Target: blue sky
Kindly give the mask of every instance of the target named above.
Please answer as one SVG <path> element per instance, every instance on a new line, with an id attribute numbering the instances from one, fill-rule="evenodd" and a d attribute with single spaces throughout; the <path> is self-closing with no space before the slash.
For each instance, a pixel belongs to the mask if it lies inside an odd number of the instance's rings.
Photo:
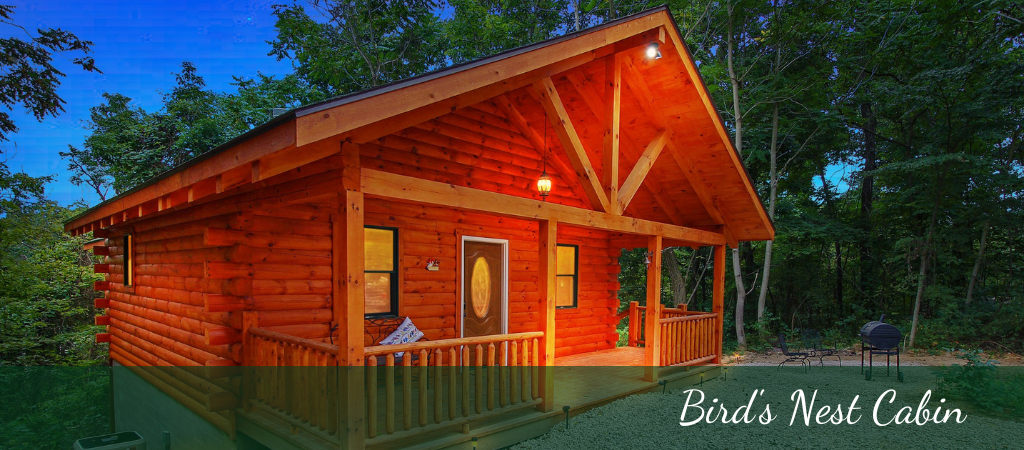
<path id="1" fill-rule="evenodd" d="M 66 102 L 64 114 L 39 122 L 18 107 L 11 114 L 20 130 L 2 145 L 4 157 L 12 171 L 23 171 L 33 176 L 52 175 L 57 179 L 47 186 L 47 195 L 65 206 L 83 198 L 90 205 L 98 203 L 98 196 L 87 188 L 71 185 L 67 165 L 57 153 L 66 149 L 68 144 L 80 146 L 88 132 L 83 125 L 89 114 L 89 108 L 101 104 L 103 92 L 118 92 L 132 98 L 136 105 L 151 111 L 160 108 L 161 93 L 174 85 L 173 73 L 178 72 L 182 61 L 193 61 L 211 90 L 231 90 L 232 75 L 253 77 L 257 72 L 269 75 L 280 75 L 292 72 L 289 63 L 267 55 L 271 47 L 265 42 L 275 37 L 272 5 L 283 0 L 263 1 L 215 0 L 207 1 L 148 1 L 98 0 L 86 2 L 39 0 L 31 1 L 15 0 L 15 22 L 32 30 L 36 28 L 62 28 L 94 43 L 92 55 L 103 74 L 87 73 L 77 69 L 66 60 L 57 60 L 58 67 L 67 74 L 58 92 Z M 21 30 L 0 27 L 0 36 L 13 36 Z"/>

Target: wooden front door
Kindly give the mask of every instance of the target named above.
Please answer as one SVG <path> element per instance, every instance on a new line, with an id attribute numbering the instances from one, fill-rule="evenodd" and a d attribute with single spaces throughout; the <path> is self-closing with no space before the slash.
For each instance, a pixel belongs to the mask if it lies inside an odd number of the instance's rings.
<path id="1" fill-rule="evenodd" d="M 494 335 L 507 333 L 508 242 L 504 240 L 470 237 L 462 237 L 462 309 L 462 337 Z"/>

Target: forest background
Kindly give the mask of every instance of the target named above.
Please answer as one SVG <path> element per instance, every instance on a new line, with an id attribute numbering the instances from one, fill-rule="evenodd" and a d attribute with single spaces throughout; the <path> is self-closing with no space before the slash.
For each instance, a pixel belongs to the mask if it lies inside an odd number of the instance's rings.
<path id="1" fill-rule="evenodd" d="M 1009 0 L 725 1 L 669 1 L 669 5 L 778 232 L 774 243 L 744 243 L 729 255 L 726 348 L 765 348 L 774 334 L 816 327 L 829 339 L 852 343 L 860 325 L 883 314 L 905 332 L 907 346 L 926 349 L 981 348 L 996 352 L 1024 351 L 1024 241 L 1024 150 L 1024 5 Z M 162 108 L 144 111 L 125 95 L 110 91 L 92 108 L 85 142 L 62 153 L 77 183 L 109 199 L 270 119 L 272 107 L 289 108 L 365 89 L 572 32 L 653 7 L 663 2 L 592 0 L 316 1 L 275 5 L 276 32 L 271 55 L 291 63 L 293 73 L 280 78 L 239 72 L 230 91 L 208 90 L 194 63 L 183 61 L 173 86 L 152 86 L 163 93 Z M 93 365 L 106 361 L 105 344 L 95 344 L 92 257 L 81 249 L 89 237 L 69 237 L 61 223 L 90 205 L 63 206 L 46 197 L 47 177 L 33 177 L 9 168 L 0 155 L 0 366 Z M 21 28 L 15 8 L 0 5 L 0 27 L 19 31 L 0 41 L 0 103 L 29 109 L 39 121 L 63 112 L 59 80 L 70 75 L 53 68 L 53 57 L 72 60 L 77 71 L 103 71 L 104 61 L 91 59 L 89 38 L 54 29 Z M 710 307 L 710 249 L 666 248 L 662 302 L 702 311 Z M 621 304 L 645 299 L 643 252 L 629 252 L 621 257 Z M 7 141 L 18 125 L 0 110 L 0 139 Z"/>

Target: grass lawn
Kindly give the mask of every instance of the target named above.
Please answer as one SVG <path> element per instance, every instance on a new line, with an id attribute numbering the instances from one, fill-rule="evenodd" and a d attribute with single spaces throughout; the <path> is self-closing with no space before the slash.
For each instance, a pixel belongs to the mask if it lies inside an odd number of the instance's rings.
<path id="1" fill-rule="evenodd" d="M 701 397 L 685 388 L 667 392 L 636 395 L 587 412 L 571 419 L 569 429 L 562 423 L 546 435 L 519 444 L 513 449 L 726 448 L 1024 448 L 1024 422 L 1006 419 L 1004 414 L 984 410 L 982 406 L 942 396 L 936 392 L 936 367 L 904 367 L 905 382 L 897 382 L 894 369 L 890 377 L 877 367 L 872 381 L 866 381 L 858 366 L 813 368 L 807 371 L 793 365 L 778 370 L 774 367 L 729 367 L 726 375 L 693 387 L 706 395 L 700 407 L 715 405 L 715 423 L 700 422 L 686 427 L 679 425 L 688 397 L 693 406 Z M 876 425 L 873 412 L 877 400 L 889 389 L 895 389 L 895 401 L 890 404 L 893 395 L 885 396 L 878 409 L 878 420 L 883 423 L 891 422 L 902 408 L 909 407 L 903 414 L 912 422 L 927 391 L 932 390 L 930 400 L 923 408 L 932 416 L 939 407 L 938 419 L 944 418 L 948 409 L 960 408 L 963 423 L 957 423 L 955 413 L 944 423 Z M 737 409 L 750 403 L 755 390 L 759 393 L 754 399 L 748 417 L 753 423 L 722 423 L 720 405 L 742 422 L 743 411 Z M 792 397 L 797 390 L 804 390 L 810 425 L 805 425 L 803 407 L 798 408 Z M 774 419 L 764 426 L 757 419 L 764 413 L 767 404 Z M 691 406 L 687 409 L 686 422 L 697 419 L 702 411 Z M 1006 376 L 1008 371 L 1017 371 L 1010 376 L 1016 380 L 1022 368 L 1000 368 L 1000 376 Z M 821 415 L 822 424 L 816 423 L 816 415 L 825 406 L 830 408 Z M 849 415 L 851 403 L 859 396 L 853 411 Z M 859 417 L 855 424 L 847 423 Z"/>

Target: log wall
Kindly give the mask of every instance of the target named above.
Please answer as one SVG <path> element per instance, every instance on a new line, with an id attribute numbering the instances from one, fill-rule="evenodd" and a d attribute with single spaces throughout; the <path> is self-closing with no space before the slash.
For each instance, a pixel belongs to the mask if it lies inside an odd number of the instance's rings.
<path id="1" fill-rule="evenodd" d="M 540 331 L 538 319 L 539 297 L 538 284 L 538 224 L 534 222 L 452 210 L 444 208 L 374 199 L 365 202 L 366 224 L 398 228 L 400 245 L 400 317 L 410 317 L 430 340 L 455 338 L 460 336 L 458 317 L 461 291 L 458 272 L 461 236 L 507 239 L 509 243 L 509 333 Z M 618 337 L 615 329 L 618 283 L 618 250 L 611 250 L 608 232 L 565 226 L 559 226 L 558 243 L 579 245 L 579 285 L 578 308 L 559 309 L 556 315 L 556 355 L 566 355 L 614 347 Z M 435 258 L 441 263 L 438 271 L 426 271 L 426 261 Z M 368 346 L 378 333 L 371 327 L 365 339 Z"/>

